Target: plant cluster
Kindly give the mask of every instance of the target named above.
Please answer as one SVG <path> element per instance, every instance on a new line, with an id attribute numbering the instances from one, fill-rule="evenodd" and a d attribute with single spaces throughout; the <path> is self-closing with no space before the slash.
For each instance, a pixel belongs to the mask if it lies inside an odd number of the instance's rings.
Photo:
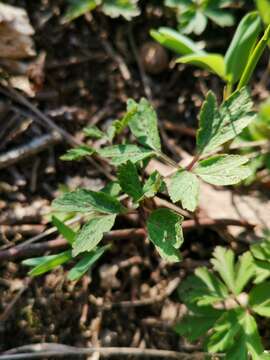
<path id="1" fill-rule="evenodd" d="M 268 140 L 270 132 L 270 106 L 266 101 L 256 113 L 247 86 L 257 64 L 270 39 L 270 25 L 259 38 L 263 28 L 261 19 L 256 11 L 246 15 L 239 24 L 225 56 L 209 53 L 200 49 L 196 43 L 184 35 L 167 28 L 152 30 L 151 35 L 163 45 L 182 55 L 177 61 L 186 64 L 192 64 L 208 70 L 219 76 L 226 83 L 221 104 L 212 90 L 208 92 L 199 113 L 199 127 L 197 131 L 195 154 L 188 165 L 175 162 L 163 152 L 158 126 L 158 116 L 149 101 L 143 98 L 139 101 L 128 100 L 126 112 L 122 118 L 116 120 L 104 131 L 94 126 L 84 129 L 85 136 L 90 139 L 103 139 L 101 148 L 90 146 L 89 142 L 70 150 L 61 159 L 65 161 L 78 161 L 88 157 L 100 158 L 114 169 L 115 179 L 98 192 L 81 188 L 61 195 L 52 204 L 55 214 L 52 221 L 67 242 L 70 248 L 59 254 L 25 260 L 24 264 L 31 267 L 30 275 L 35 276 L 45 273 L 62 264 L 76 262 L 68 274 L 69 280 L 77 280 L 92 268 L 94 263 L 110 248 L 110 244 L 102 244 L 104 234 L 114 228 L 118 216 L 124 216 L 130 213 L 138 212 L 147 237 L 164 260 L 173 263 L 182 260 L 180 249 L 184 241 L 182 229 L 183 211 L 195 212 L 199 204 L 201 181 L 218 186 L 229 186 L 252 181 L 257 169 L 263 166 L 270 168 L 269 153 L 258 154 L 248 147 L 237 153 L 230 149 L 231 142 Z M 270 240 L 268 234 L 268 239 L 254 245 L 235 262 L 235 254 L 231 251 L 217 246 L 211 261 L 214 269 L 197 268 L 194 276 L 187 278 L 178 291 L 189 312 L 176 328 L 177 332 L 192 341 L 205 335 L 205 349 L 211 353 L 224 353 L 226 359 L 270 359 L 269 354 L 265 353 L 259 334 L 255 315 L 270 317 L 269 293 L 270 261 Z M 80 0 L 73 3 L 66 18 L 71 19 L 98 6 L 110 15 L 131 17 L 138 11 L 137 1 L 125 0 L 114 1 Z M 157 159 L 171 167 L 171 173 L 165 177 L 156 170 L 148 174 L 147 167 L 151 159 Z M 79 213 L 85 224 L 75 230 L 61 221 L 64 213 L 70 217 Z M 155 200 L 158 195 L 169 198 L 176 206 L 158 207 Z M 196 4 L 202 6 L 209 18 L 209 7 L 220 5 L 221 1 L 202 1 Z M 194 6 L 194 1 L 167 1 L 168 6 Z M 215 16 L 221 16 L 216 9 Z M 202 11 L 196 7 L 195 12 Z"/>
<path id="2" fill-rule="evenodd" d="M 232 360 L 249 359 L 249 353 L 252 359 L 265 360 L 270 358 L 270 354 L 265 352 L 259 333 L 256 317 L 270 317 L 270 284 L 268 280 L 270 276 L 270 239 L 268 234 L 264 240 L 251 246 L 250 250 L 239 256 L 236 263 L 235 256 L 232 250 L 218 246 L 214 251 L 211 261 L 212 269 L 204 267 L 199 267 L 195 270 L 195 274 L 188 277 L 179 289 L 180 299 L 187 305 L 188 313 L 175 329 L 180 335 L 187 337 L 191 342 L 203 337 L 205 350 L 211 353 L 225 353 L 225 359 Z"/>

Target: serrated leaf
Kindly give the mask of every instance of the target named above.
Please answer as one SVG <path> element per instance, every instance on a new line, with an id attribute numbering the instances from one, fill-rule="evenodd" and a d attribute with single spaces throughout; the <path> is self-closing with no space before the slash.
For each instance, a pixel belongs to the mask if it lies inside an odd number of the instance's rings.
<path id="1" fill-rule="evenodd" d="M 117 120 L 113 121 L 108 130 L 108 136 L 111 141 L 116 135 L 120 135 L 123 131 L 128 125 L 133 116 L 137 111 L 138 107 L 138 104 L 133 101 L 132 99 L 128 99 L 127 104 L 127 110 L 124 116 L 119 120 Z"/>
<path id="2" fill-rule="evenodd" d="M 70 5 L 67 10 L 64 17 L 64 22 L 68 22 L 73 20 L 82 15 L 93 10 L 99 5 L 101 1 L 97 0 L 68 0 L 68 1 Z"/>
<path id="3" fill-rule="evenodd" d="M 56 217 L 54 216 L 52 216 L 52 221 L 54 225 L 57 229 L 60 234 L 67 240 L 69 244 L 72 244 L 74 242 L 76 234 L 72 229 L 63 222 Z"/>
<path id="4" fill-rule="evenodd" d="M 243 318 L 241 322 L 242 327 L 245 334 L 245 338 L 246 344 L 248 351 L 251 355 L 252 360 L 263 360 L 264 356 L 263 351 L 264 353 L 264 350 L 258 330 L 257 324 L 256 321 L 253 316 L 249 314 L 250 313 L 246 311 Z"/>
<path id="5" fill-rule="evenodd" d="M 134 17 L 139 15 L 140 14 L 140 10 L 138 6 L 137 7 L 138 0 L 103 0 L 102 9 L 105 14 L 113 18 L 119 17 L 120 16 L 124 17 L 126 20 L 130 20 Z"/>
<path id="6" fill-rule="evenodd" d="M 127 163 L 121 165 L 118 169 L 118 180 L 122 190 L 132 198 L 134 202 L 138 202 L 144 196 L 143 191 L 136 166 L 131 161 L 127 161 Z"/>
<path id="7" fill-rule="evenodd" d="M 201 109 L 199 117 L 200 121 L 200 126 L 197 135 L 197 149 L 200 154 L 204 154 L 215 151 L 217 149 L 222 145 L 240 134 L 244 128 L 248 126 L 255 117 L 255 116 L 251 111 L 253 104 L 246 88 L 242 88 L 241 90 L 235 91 L 221 106 L 219 110 L 218 108 L 216 98 L 212 91 L 208 92 L 206 99 Z"/>
<path id="8" fill-rule="evenodd" d="M 254 263 L 253 258 L 250 252 L 245 252 L 244 254 L 240 256 L 236 265 L 235 270 L 235 284 L 234 286 L 236 295 L 240 294 L 253 276 L 255 275 L 255 267 Z"/>
<path id="9" fill-rule="evenodd" d="M 256 42 L 262 28 L 260 18 L 257 12 L 251 12 L 246 15 L 241 21 L 238 26 L 235 32 L 234 36 L 228 49 L 225 56 L 226 72 L 227 76 L 232 84 L 236 83 L 240 78 L 243 72 L 248 60 L 250 54 Z"/>
<path id="10" fill-rule="evenodd" d="M 165 27 L 161 27 L 157 30 L 151 30 L 150 35 L 158 42 L 162 45 L 178 54 L 182 55 L 186 55 L 194 53 L 202 54 L 204 53 L 199 47 L 196 43 L 186 36 L 172 29 Z"/>
<path id="11" fill-rule="evenodd" d="M 199 193 L 199 181 L 196 175 L 190 172 L 183 170 L 178 171 L 172 176 L 167 185 L 169 195 L 171 199 L 174 203 L 181 201 L 183 208 L 190 211 L 194 211 L 198 205 Z"/>
<path id="12" fill-rule="evenodd" d="M 254 262 L 255 270 L 255 276 L 254 281 L 253 279 L 254 284 L 258 284 L 264 281 L 270 277 L 270 262 L 257 260 L 255 258 Z"/>
<path id="13" fill-rule="evenodd" d="M 168 209 L 161 208 L 152 212 L 149 217 L 147 221 L 147 225 L 148 237 L 150 241 L 152 241 L 160 255 L 169 262 L 177 262 L 181 260 L 181 254 L 178 250 L 183 242 L 183 235 L 181 226 L 183 219 L 183 217 Z"/>
<path id="14" fill-rule="evenodd" d="M 218 301 L 219 300 L 225 299 L 226 296 L 228 296 L 228 292 L 224 284 L 213 274 L 205 267 L 200 267 L 195 270 L 195 274 L 206 286 L 208 290 L 208 292 L 205 291 L 205 293 L 200 300 L 199 298 L 196 304 L 200 305 L 204 305 L 213 304 L 213 303 Z"/>
<path id="15" fill-rule="evenodd" d="M 106 138 L 108 136 L 96 126 L 90 126 L 85 128 L 84 127 L 83 131 L 85 135 L 86 136 L 91 138 L 96 139 Z"/>
<path id="16" fill-rule="evenodd" d="M 196 311 L 186 316 L 176 325 L 174 329 L 179 335 L 184 336 L 191 342 L 196 340 L 200 337 L 205 335 L 213 326 L 222 313 L 220 311 L 216 310 L 209 306 L 210 307 L 204 307 L 196 309 Z"/>
<path id="17" fill-rule="evenodd" d="M 195 65 L 199 67 L 210 71 L 216 74 L 221 78 L 225 80 L 226 80 L 225 69 L 225 65 L 223 56 L 218 54 L 209 54 L 205 53 L 207 54 L 192 54 L 188 55 L 178 58 L 176 62 L 179 63 Z"/>
<path id="18" fill-rule="evenodd" d="M 130 129 L 132 133 L 138 140 L 142 145 L 147 146 L 154 150 L 160 150 L 161 148 L 158 127 L 158 121 L 156 113 L 151 104 L 146 99 L 142 98 L 138 104 L 134 101 L 130 100 L 128 104 L 128 112 L 130 108 L 134 108 L 137 104 L 137 111 L 133 113 L 133 114 L 128 124 Z"/>
<path id="19" fill-rule="evenodd" d="M 61 212 L 76 212 L 87 213 L 91 212 L 96 211 L 104 213 L 120 213 L 125 211 L 125 209 L 117 199 L 103 192 L 96 192 L 89 190 L 84 189 L 80 189 L 75 191 L 66 193 L 60 197 L 53 201 L 52 205 L 55 210 Z"/>
<path id="20" fill-rule="evenodd" d="M 105 187 L 100 190 L 101 191 L 113 197 L 117 197 L 121 192 L 122 189 L 120 185 L 117 181 L 110 181 Z"/>
<path id="21" fill-rule="evenodd" d="M 149 149 L 148 149 L 131 144 L 124 144 L 122 145 L 115 145 L 106 147 L 98 150 L 99 155 L 103 157 L 111 159 L 111 163 L 115 165 L 119 165 L 125 163 L 129 160 L 134 163 L 141 161 L 150 157 L 151 157 L 155 156 L 155 152 Z"/>
<path id="22" fill-rule="evenodd" d="M 217 155 L 204 160 L 200 161 L 198 165 L 194 171 L 204 181 L 214 185 L 231 185 L 236 184 L 250 176 L 252 172 L 249 166 L 242 166 L 248 162 L 248 158 L 243 156 L 235 155 Z"/>
<path id="23" fill-rule="evenodd" d="M 143 193 L 145 197 L 150 198 L 155 196 L 160 189 L 160 188 L 162 185 L 162 180 L 160 174 L 156 171 L 154 171 L 148 178 L 143 186 Z"/>
<path id="24" fill-rule="evenodd" d="M 269 282 L 264 282 L 255 286 L 251 291 L 249 294 L 249 305 L 252 309 L 253 311 L 262 316 L 269 317 L 270 317 L 270 282 L 268 281 Z"/>
<path id="25" fill-rule="evenodd" d="M 67 276 L 69 280 L 74 281 L 80 279 L 91 267 L 105 252 L 105 251 L 111 246 L 108 245 L 101 247 L 94 250 L 89 253 L 84 255 L 82 259 L 69 271 L 68 276 Z"/>
<path id="26" fill-rule="evenodd" d="M 220 246 L 217 246 L 214 251 L 213 255 L 213 259 L 211 259 L 211 262 L 214 268 L 219 274 L 229 289 L 234 293 L 235 293 L 235 270 L 234 263 L 235 257 L 234 252 L 230 249 L 226 249 Z"/>
<path id="27" fill-rule="evenodd" d="M 239 323 L 239 311 L 241 315 L 244 311 L 241 309 L 239 310 L 229 310 L 222 315 L 215 324 L 213 328 L 213 333 L 209 336 L 209 340 L 207 342 L 207 350 L 212 353 L 224 352 L 228 349 L 233 346 L 236 337 L 241 331 L 241 326 Z"/>
<path id="28" fill-rule="evenodd" d="M 94 152 L 95 154 L 95 149 L 92 148 L 86 145 L 81 145 L 81 146 L 68 150 L 67 153 L 61 156 L 60 159 L 66 161 L 71 161 L 80 160 L 87 156 L 91 156 Z"/>
<path id="29" fill-rule="evenodd" d="M 102 240 L 104 233 L 110 231 L 114 224 L 117 215 L 108 215 L 106 216 L 101 216 L 93 218 L 84 225 L 77 235 L 75 241 L 73 244 L 72 256 L 76 256 L 83 252 L 89 252 L 93 250 L 98 244 Z"/>
<path id="30" fill-rule="evenodd" d="M 39 257 L 40 261 L 38 259 L 38 265 L 33 268 L 29 273 L 30 276 L 38 276 L 43 274 L 54 269 L 55 268 L 63 264 L 72 259 L 72 254 L 70 249 L 66 251 L 56 255 L 51 255 L 43 258 L 43 262 L 41 257 L 40 259 Z M 31 264 L 34 264 L 33 260 Z M 26 262 L 23 264 L 27 264 Z M 29 266 L 30 262 L 28 262 Z"/>
<path id="31" fill-rule="evenodd" d="M 253 255 L 256 259 L 266 261 L 270 261 L 270 242 L 269 240 L 265 240 L 255 244 L 250 245 L 250 249 Z"/>

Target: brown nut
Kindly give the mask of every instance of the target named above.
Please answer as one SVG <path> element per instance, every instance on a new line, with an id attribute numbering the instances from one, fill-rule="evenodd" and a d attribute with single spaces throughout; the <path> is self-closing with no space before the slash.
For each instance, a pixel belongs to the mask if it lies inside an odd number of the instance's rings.
<path id="1" fill-rule="evenodd" d="M 153 42 L 147 42 L 141 47 L 140 54 L 141 61 L 145 71 L 151 74 L 158 74 L 162 72 L 168 68 L 169 59 L 166 51 L 162 46 L 157 43 Z"/>

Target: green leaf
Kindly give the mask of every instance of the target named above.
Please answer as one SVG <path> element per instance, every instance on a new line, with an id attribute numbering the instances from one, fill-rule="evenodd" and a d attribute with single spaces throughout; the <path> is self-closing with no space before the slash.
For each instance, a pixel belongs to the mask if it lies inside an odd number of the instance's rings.
<path id="1" fill-rule="evenodd" d="M 74 242 L 76 234 L 69 226 L 65 225 L 65 223 L 59 220 L 57 217 L 53 216 L 52 217 L 52 221 L 54 225 L 57 229 L 60 234 L 67 240 L 69 244 L 72 244 Z"/>
<path id="2" fill-rule="evenodd" d="M 253 316 L 248 313 L 250 312 L 245 312 L 244 316 L 242 321 L 241 321 L 243 329 L 245 333 L 246 346 L 253 360 L 263 360 L 267 354 L 263 354 L 264 351 L 260 336 L 258 330 L 258 329 L 256 321 Z"/>
<path id="3" fill-rule="evenodd" d="M 121 192 L 122 189 L 120 185 L 117 181 L 110 181 L 105 187 L 100 190 L 101 191 L 113 197 L 117 197 Z"/>
<path id="4" fill-rule="evenodd" d="M 228 292 L 224 284 L 213 274 L 205 267 L 200 267 L 195 270 L 195 275 L 203 282 L 206 287 L 207 288 L 201 288 L 202 290 L 201 297 L 197 297 L 197 305 L 207 305 L 215 303 L 221 300 L 223 300 L 228 296 Z"/>
<path id="5" fill-rule="evenodd" d="M 119 164 L 125 163 L 129 160 L 134 163 L 138 162 L 147 158 L 155 156 L 155 152 L 151 150 L 131 144 L 125 144 L 121 145 L 115 145 L 106 147 L 98 150 L 99 155 L 103 157 L 111 159 L 112 164 L 117 165 L 121 165 Z"/>
<path id="6" fill-rule="evenodd" d="M 128 104 L 128 112 L 130 108 L 134 108 L 137 104 L 137 111 L 133 115 L 130 120 L 128 126 L 129 124 L 130 129 L 133 134 L 138 140 L 142 145 L 147 146 L 154 150 L 160 150 L 161 146 L 160 141 L 158 129 L 158 122 L 156 113 L 152 106 L 146 99 L 142 98 L 138 104 L 134 101 L 130 100 Z"/>
<path id="7" fill-rule="evenodd" d="M 192 342 L 205 335 L 214 325 L 217 320 L 221 316 L 221 312 L 210 307 L 197 308 L 195 312 L 186 316 L 176 325 L 174 329 L 179 335 L 184 336 L 190 341 Z"/>
<path id="8" fill-rule="evenodd" d="M 94 152 L 95 154 L 95 149 L 92 148 L 86 145 L 82 145 L 78 147 L 68 150 L 67 153 L 61 156 L 60 159 L 65 161 L 69 161 L 80 160 L 87 156 L 91 156 Z"/>
<path id="9" fill-rule="evenodd" d="M 154 171 L 149 177 L 146 181 L 143 187 L 143 193 L 145 197 L 150 198 L 155 196 L 160 189 L 162 185 L 162 180 L 160 174 L 156 171 Z"/>
<path id="10" fill-rule="evenodd" d="M 253 311 L 262 316 L 269 317 L 270 317 L 270 282 L 268 281 L 269 282 L 264 282 L 255 286 L 251 291 L 249 294 L 249 305 L 252 309 Z"/>
<path id="11" fill-rule="evenodd" d="M 49 260 L 54 258 L 56 256 L 54 255 L 47 255 L 49 256 L 44 256 L 32 258 L 27 259 L 22 261 L 22 264 L 26 266 L 33 267 L 35 267 L 39 265 L 48 261 Z"/>
<path id="12" fill-rule="evenodd" d="M 270 262 L 266 261 L 254 260 L 255 272 L 255 279 L 252 281 L 256 284 L 258 284 L 264 281 L 270 277 Z"/>
<path id="13" fill-rule="evenodd" d="M 257 7 L 257 8 L 262 19 L 265 24 L 268 25 L 270 24 L 270 1 L 268 0 L 255 0 Z"/>
<path id="14" fill-rule="evenodd" d="M 260 18 L 257 12 L 251 12 L 246 15 L 241 21 L 238 26 L 230 45 L 227 51 L 225 56 L 226 72 L 227 76 L 232 84 L 236 83 L 240 78 L 247 63 L 250 54 L 256 42 L 262 28 Z"/>
<path id="15" fill-rule="evenodd" d="M 90 126 L 85 128 L 84 127 L 83 131 L 86 136 L 95 139 L 100 139 L 105 138 L 108 136 L 96 126 Z"/>
<path id="16" fill-rule="evenodd" d="M 203 54 L 204 52 L 199 48 L 197 44 L 187 37 L 180 33 L 172 29 L 165 27 L 161 27 L 157 30 L 152 30 L 150 31 L 150 35 L 158 42 L 162 45 L 171 50 L 177 53 L 177 54 L 184 55 L 193 54 L 191 53 Z"/>
<path id="17" fill-rule="evenodd" d="M 211 9 L 207 9 L 206 8 L 205 13 L 209 19 L 210 19 L 219 26 L 222 27 L 226 27 L 233 26 L 235 21 L 235 20 L 233 15 L 226 11 L 217 10 Z"/>
<path id="18" fill-rule="evenodd" d="M 237 338 L 237 341 L 235 341 L 233 346 L 226 352 L 225 360 L 247 360 L 249 359 L 248 352 L 246 345 L 246 340 L 245 335 L 242 330 Z"/>
<path id="19" fill-rule="evenodd" d="M 71 250 L 67 250 L 67 251 L 60 253 L 60 254 L 48 256 L 43 258 L 43 262 L 41 258 L 37 258 L 41 261 L 37 260 L 38 265 L 33 268 L 29 273 L 30 276 L 38 276 L 43 274 L 63 264 L 72 259 L 72 255 Z M 34 264 L 33 260 L 31 264 Z M 28 261 L 28 265 L 30 264 Z M 25 261 L 24 264 L 26 264 Z M 32 260 L 34 259 L 29 259 Z"/>
<path id="20" fill-rule="evenodd" d="M 270 241 L 268 240 L 266 240 L 255 244 L 250 245 L 250 249 L 254 257 L 259 260 L 270 261 Z"/>
<path id="21" fill-rule="evenodd" d="M 120 16 L 124 17 L 126 20 L 130 20 L 134 17 L 140 15 L 140 10 L 137 5 L 138 1 L 139 0 L 103 0 L 102 9 L 105 14 L 113 18 L 119 17 Z"/>
<path id="22" fill-rule="evenodd" d="M 75 241 L 73 244 L 72 256 L 76 256 L 81 253 L 86 251 L 89 252 L 93 250 L 98 244 L 102 240 L 104 233 L 110 231 L 114 224 L 117 215 L 107 215 L 93 218 L 84 225 L 77 235 Z"/>
<path id="23" fill-rule="evenodd" d="M 246 88 L 242 88 L 242 89 L 233 93 L 222 105 L 219 110 L 218 107 L 215 95 L 210 91 L 207 95 L 206 100 L 203 104 L 199 115 L 200 121 L 200 126 L 197 135 L 197 148 L 199 153 L 203 154 L 215 151 L 217 149 L 222 145 L 240 134 L 244 128 L 248 126 L 255 117 L 255 116 L 251 111 L 253 104 Z"/>
<path id="24" fill-rule="evenodd" d="M 241 315 L 244 311 L 242 310 L 228 310 L 220 317 L 216 323 L 213 328 L 213 333 L 209 336 L 209 340 L 207 342 L 207 350 L 212 353 L 216 353 L 225 351 L 231 347 L 232 347 L 235 341 L 236 336 L 238 335 L 241 330 L 241 326 L 239 323 L 239 311 Z"/>
<path id="25" fill-rule="evenodd" d="M 198 205 L 199 193 L 199 182 L 197 176 L 190 172 L 184 170 L 180 170 L 175 173 L 171 178 L 168 184 L 168 192 L 171 199 L 174 203 L 180 201 L 181 201 L 183 208 L 190 211 L 194 211 Z"/>
<path id="26" fill-rule="evenodd" d="M 67 0 L 70 4 L 64 17 L 64 22 L 68 22 L 73 20 L 82 15 L 93 10 L 99 5 L 101 1 L 97 0 Z"/>
<path id="27" fill-rule="evenodd" d="M 164 208 L 160 208 L 152 212 L 147 221 L 147 225 L 148 237 L 150 241 L 152 241 L 160 255 L 169 262 L 177 262 L 181 260 L 181 256 L 178 250 L 183 242 L 183 235 L 181 226 L 183 219 L 183 217 L 168 209 Z"/>
<path id="28" fill-rule="evenodd" d="M 225 80 L 226 80 L 225 69 L 225 65 L 223 56 L 218 54 L 199 54 L 195 53 L 197 54 L 192 54 L 184 56 L 179 58 L 176 62 L 186 64 L 191 64 L 210 71 L 216 74 L 221 78 Z"/>
<path id="29" fill-rule="evenodd" d="M 234 257 L 234 252 L 230 249 L 226 249 L 220 246 L 216 246 L 213 254 L 214 258 L 210 260 L 214 268 L 219 274 L 229 289 L 234 293 L 236 292 L 235 285 L 235 278 Z"/>
<path id="30" fill-rule="evenodd" d="M 236 295 L 240 294 L 253 276 L 255 275 L 255 267 L 254 263 L 253 258 L 250 252 L 246 252 L 241 256 L 240 256 L 235 268 L 235 284 L 234 286 Z"/>
<path id="31" fill-rule="evenodd" d="M 231 185 L 236 184 L 250 176 L 252 172 L 249 166 L 242 166 L 248 162 L 248 158 L 243 156 L 235 155 L 217 155 L 204 160 L 200 161 L 194 172 L 204 180 L 204 181 L 214 185 Z"/>
<path id="32" fill-rule="evenodd" d="M 191 34 L 192 32 L 196 34 L 196 35 L 200 35 L 205 29 L 208 21 L 206 16 L 199 10 L 195 11 L 192 9 L 181 14 L 178 18 L 181 32 L 185 34 Z"/>
<path id="33" fill-rule="evenodd" d="M 132 99 L 128 99 L 127 104 L 127 110 L 125 114 L 122 119 L 113 121 L 113 122 L 109 128 L 108 131 L 108 135 L 111 141 L 116 135 L 117 135 L 121 134 L 126 127 L 128 126 L 129 122 L 132 118 L 135 113 L 136 113 L 138 108 L 138 104 L 133 101 Z"/>
<path id="34" fill-rule="evenodd" d="M 60 212 L 76 212 L 87 213 L 91 212 L 96 211 L 104 213 L 120 213 L 125 211 L 125 209 L 117 199 L 103 192 L 96 192 L 89 190 L 84 189 L 80 189 L 75 191 L 66 193 L 60 197 L 53 201 L 52 205 L 54 209 Z"/>
<path id="35" fill-rule="evenodd" d="M 110 246 L 111 245 L 108 245 L 101 247 L 94 250 L 89 253 L 84 255 L 82 259 L 69 271 L 68 276 L 67 276 L 69 280 L 74 281 L 80 279 L 91 267 L 105 252 Z"/>
<path id="36" fill-rule="evenodd" d="M 136 166 L 130 160 L 126 163 L 121 165 L 120 166 L 118 170 L 118 180 L 122 190 L 132 198 L 134 202 L 137 202 L 142 199 L 143 195 L 143 190 L 141 184 Z"/>

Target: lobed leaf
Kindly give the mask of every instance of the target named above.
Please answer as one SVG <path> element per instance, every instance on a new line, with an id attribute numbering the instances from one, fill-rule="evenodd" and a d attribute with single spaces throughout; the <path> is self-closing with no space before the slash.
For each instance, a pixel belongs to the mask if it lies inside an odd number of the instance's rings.
<path id="1" fill-rule="evenodd" d="M 221 146 L 241 133 L 244 128 L 248 126 L 255 117 L 255 116 L 251 111 L 253 104 L 249 94 L 246 88 L 242 88 L 241 90 L 236 91 L 221 105 L 220 109 L 218 109 L 216 97 L 212 92 L 208 92 L 206 99 L 201 109 L 199 117 L 200 123 L 199 129 L 197 133 L 197 149 L 200 154 L 204 154 L 215 151 Z"/>
<path id="2" fill-rule="evenodd" d="M 138 140 L 142 145 L 147 146 L 154 150 L 160 150 L 161 148 L 159 133 L 158 128 L 158 121 L 156 113 L 151 104 L 147 100 L 143 98 L 138 104 L 134 101 L 130 100 L 128 104 L 128 109 L 133 108 L 137 105 L 137 111 L 133 113 L 130 120 L 128 124 L 132 133 Z"/>
<path id="3" fill-rule="evenodd" d="M 101 216 L 92 218 L 91 220 L 86 223 L 78 233 L 75 241 L 72 246 L 73 246 L 72 255 L 75 256 L 83 252 L 89 252 L 93 250 L 98 244 L 102 240 L 104 233 L 110 231 L 114 224 L 117 215 L 107 215 L 105 216 Z"/>
<path id="4" fill-rule="evenodd" d="M 226 249 L 220 246 L 217 246 L 214 251 L 213 256 L 215 256 L 211 260 L 211 262 L 214 268 L 219 274 L 229 289 L 234 293 L 236 292 L 235 285 L 235 272 L 234 261 L 235 257 L 234 252 L 230 249 Z"/>
<path id="5" fill-rule="evenodd" d="M 249 305 L 255 313 L 259 314 L 260 316 L 269 317 L 270 317 L 270 282 L 268 281 L 269 282 L 264 282 L 255 286 L 251 291 L 249 294 Z"/>
<path id="6" fill-rule="evenodd" d="M 240 256 L 235 268 L 235 284 L 234 286 L 236 295 L 240 294 L 248 283 L 253 276 L 254 278 L 255 272 L 255 267 L 252 255 L 248 250 L 247 252 Z"/>
<path id="7" fill-rule="evenodd" d="M 150 198 L 155 196 L 156 194 L 160 189 L 162 185 L 162 180 L 160 174 L 156 171 L 154 171 L 148 178 L 143 186 L 143 193 L 145 197 Z"/>
<path id="8" fill-rule="evenodd" d="M 144 194 L 143 195 L 143 190 L 141 184 L 136 166 L 129 160 L 128 159 L 127 163 L 121 165 L 118 169 L 118 180 L 122 190 L 132 198 L 134 202 L 137 202 L 141 200 Z"/>
<path id="9" fill-rule="evenodd" d="M 178 250 L 183 242 L 183 235 L 181 226 L 183 219 L 183 217 L 168 209 L 164 208 L 160 208 L 152 212 L 147 221 L 147 225 L 148 237 L 150 241 L 152 241 L 160 255 L 169 262 L 177 262 L 181 260 L 181 256 L 179 250 Z"/>
<path id="10" fill-rule="evenodd" d="M 181 201 L 183 208 L 190 211 L 194 211 L 198 205 L 199 191 L 199 181 L 196 175 L 190 172 L 183 170 L 178 171 L 172 176 L 167 185 L 169 195 L 171 199 L 174 203 Z"/>
<path id="11" fill-rule="evenodd" d="M 105 133 L 102 131 L 96 126 L 90 126 L 85 128 L 84 127 L 83 131 L 85 135 L 86 136 L 95 139 L 100 139 L 105 138 L 107 137 L 106 133 Z"/>
<path id="12" fill-rule="evenodd" d="M 87 213 L 91 212 L 96 211 L 103 213 L 121 213 L 125 211 L 125 209 L 118 200 L 114 197 L 107 194 L 103 192 L 96 192 L 89 190 L 84 189 L 80 189 L 75 191 L 66 193 L 60 197 L 53 201 L 52 205 L 55 210 L 61 212 L 76 212 Z"/>
<path id="13" fill-rule="evenodd" d="M 248 162 L 248 158 L 243 156 L 235 155 L 217 155 L 204 160 L 200 161 L 194 172 L 204 180 L 204 181 L 214 185 L 231 185 L 236 184 L 250 176 L 252 172 L 249 166 L 242 166 Z"/>
<path id="14" fill-rule="evenodd" d="M 120 165 L 127 162 L 129 160 L 134 163 L 136 163 L 145 159 L 155 156 L 156 153 L 152 150 L 137 146 L 138 145 L 128 144 L 122 145 L 115 145 L 106 147 L 98 150 L 99 155 L 103 157 L 111 159 L 112 164 L 116 165 Z"/>
<path id="15" fill-rule="evenodd" d="M 71 161 L 80 160 L 87 156 L 90 156 L 95 153 L 95 149 L 92 148 L 86 145 L 81 145 L 81 146 L 71 149 L 68 150 L 67 153 L 61 156 L 60 159 L 66 161 Z"/>

